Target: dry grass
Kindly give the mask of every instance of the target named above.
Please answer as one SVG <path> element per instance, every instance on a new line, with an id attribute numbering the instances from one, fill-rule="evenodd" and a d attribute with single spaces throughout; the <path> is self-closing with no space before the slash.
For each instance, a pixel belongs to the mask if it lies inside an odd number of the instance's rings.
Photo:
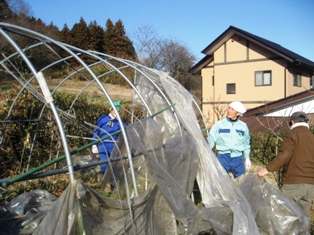
<path id="1" fill-rule="evenodd" d="M 111 98 L 115 100 L 132 100 L 132 89 L 129 87 L 119 85 L 115 85 L 106 83 L 102 84 L 107 92 L 108 92 Z M 69 80 L 57 89 L 59 90 L 57 91 L 64 92 L 71 94 L 75 94 L 81 91 L 88 83 L 87 81 L 75 81 Z M 89 88 L 85 91 L 90 95 L 96 97 L 105 97 L 104 93 L 101 89 L 96 83 L 93 83 L 87 87 Z M 56 87 L 60 82 L 59 80 L 52 80 L 50 83 L 50 88 L 52 89 Z"/>

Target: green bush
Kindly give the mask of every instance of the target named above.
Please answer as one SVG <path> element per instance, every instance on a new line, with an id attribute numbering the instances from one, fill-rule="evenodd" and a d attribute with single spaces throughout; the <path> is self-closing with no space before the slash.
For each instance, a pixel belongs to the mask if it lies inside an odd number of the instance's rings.
<path id="1" fill-rule="evenodd" d="M 49 106 L 34 98 L 33 94 L 25 90 L 16 101 L 9 116 L 8 116 L 12 103 L 11 99 L 7 99 L 3 109 L 0 109 L 0 116 L 1 120 L 11 120 L 8 122 L 2 122 L 1 127 L 3 137 L 0 149 L 0 156 L 5 171 L 1 172 L 0 177 L 3 178 L 20 174 L 26 171 L 27 168 L 31 169 L 41 165 L 49 160 L 49 158 L 55 158 L 64 155 L 60 134 Z M 59 113 L 66 134 L 70 136 L 83 137 L 92 137 L 94 129 L 85 123 L 95 124 L 100 116 L 108 114 L 109 110 L 109 103 L 103 99 L 91 99 L 91 97 L 86 95 L 82 95 L 75 101 L 75 95 L 61 92 L 57 92 L 53 95 L 55 106 L 64 111 Z M 134 106 L 129 104 L 130 102 L 121 102 L 122 106 L 120 113 L 121 117 L 125 119 L 126 123 L 129 124 L 143 118 L 143 111 L 141 107 Z M 67 140 L 71 151 L 75 150 L 92 142 L 87 138 L 68 138 Z M 84 149 L 81 154 L 90 154 L 90 149 Z M 71 115 L 63 115 L 67 113 Z"/>
<path id="2" fill-rule="evenodd" d="M 282 132 L 279 136 L 271 133 L 266 133 L 256 132 L 250 134 L 251 138 L 251 158 L 254 162 L 259 163 L 265 166 L 277 156 L 283 137 L 284 134 Z M 273 172 L 274 177 L 276 181 L 278 187 L 281 188 L 281 179 L 282 175 L 281 170 L 280 168 L 277 172 Z"/>
<path id="3" fill-rule="evenodd" d="M 257 132 L 250 134 L 251 138 L 251 158 L 260 163 L 264 165 L 267 165 L 277 154 L 282 140 L 282 136 L 277 136 L 273 134 Z"/>

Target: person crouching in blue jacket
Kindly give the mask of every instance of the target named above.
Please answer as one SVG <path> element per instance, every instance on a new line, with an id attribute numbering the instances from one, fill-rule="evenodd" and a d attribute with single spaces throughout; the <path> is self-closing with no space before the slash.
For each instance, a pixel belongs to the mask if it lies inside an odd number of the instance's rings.
<path id="1" fill-rule="evenodd" d="M 235 179 L 236 178 L 245 173 L 247 169 L 251 167 L 250 154 L 250 139 L 249 130 L 247 124 L 240 120 L 240 116 L 247 111 L 242 103 L 238 101 L 233 101 L 235 102 L 230 103 L 227 109 L 227 117 L 215 123 L 210 130 L 207 140 L 211 148 L 215 146 L 218 153 L 217 157 L 219 161 L 228 174 L 231 171 Z"/>
<path id="2" fill-rule="evenodd" d="M 114 148 L 116 142 L 118 138 L 119 134 L 111 135 L 111 134 L 120 130 L 121 130 L 121 127 L 119 122 L 116 118 L 116 114 L 114 109 L 110 106 L 109 113 L 100 117 L 97 122 L 97 126 L 95 130 L 92 138 L 95 140 L 98 140 L 105 137 L 105 136 L 109 136 L 110 137 L 98 143 L 98 146 L 94 145 L 92 147 L 92 152 L 95 154 L 99 154 L 101 160 L 107 160 L 110 156 Z M 120 101 L 114 101 L 116 102 L 113 102 L 116 109 L 118 112 L 121 108 Z M 107 166 L 107 164 L 102 164 L 101 169 L 102 174 L 104 174 L 106 170 Z M 127 127 L 125 121 L 121 118 L 123 124 L 123 128 Z"/>

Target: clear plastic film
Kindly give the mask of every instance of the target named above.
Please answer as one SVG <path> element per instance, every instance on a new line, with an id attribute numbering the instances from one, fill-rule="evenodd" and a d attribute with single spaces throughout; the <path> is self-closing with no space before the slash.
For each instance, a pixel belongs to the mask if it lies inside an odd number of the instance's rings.
<path id="1" fill-rule="evenodd" d="M 75 143 L 89 143 L 92 147 L 91 138 L 96 125 L 87 122 L 75 109 L 77 101 L 82 97 L 90 97 L 96 90 L 89 91 L 93 85 L 107 104 L 114 103 L 105 76 L 116 77 L 124 81 L 132 91 L 130 110 L 125 110 L 132 118 L 126 129 L 122 129 L 110 158 L 106 173 L 99 179 L 99 166 L 79 169 L 79 179 L 71 181 L 58 199 L 44 191 L 34 191 L 20 195 L 7 204 L 0 207 L 1 216 L 0 225 L 5 234 L 54 234 L 58 235 L 87 234 L 132 234 L 195 235 L 203 233 L 242 235 L 269 234 L 307 234 L 306 229 L 309 225 L 309 220 L 295 203 L 282 195 L 274 186 L 250 174 L 241 177 L 235 181 L 225 172 L 205 139 L 196 115 L 198 100 L 179 83 L 167 73 L 147 68 L 136 63 L 93 51 L 87 51 L 59 42 L 33 31 L 18 26 L 10 25 L 0 22 L 1 39 L 11 44 L 15 50 L 13 54 L 1 57 L 1 65 L 7 76 L 18 81 L 22 88 L 11 101 L 11 95 L 3 94 L 3 101 L 8 107 L 1 109 L 6 120 L 2 120 L 1 148 L 6 148 L 5 144 L 10 144 L 6 130 L 15 122 L 10 122 L 25 88 L 31 100 L 37 100 L 40 104 L 35 117 L 30 117 L 34 123 L 34 129 L 42 132 L 32 133 L 33 139 L 23 136 L 25 142 L 17 143 L 16 151 L 27 146 L 31 158 L 36 145 L 40 145 L 46 152 L 47 156 L 59 157 L 59 153 L 69 150 L 59 142 L 58 128 L 65 132 L 68 142 L 73 138 L 81 140 L 71 142 L 71 148 L 80 148 Z M 63 125 L 56 126 L 50 111 L 46 99 L 33 81 L 37 75 L 50 95 L 48 100 L 53 101 L 57 94 L 72 86 L 72 81 L 84 80 L 83 86 L 79 87 L 65 108 L 57 107 Z M 74 167 L 98 162 L 97 155 L 88 155 L 84 145 L 84 153 L 77 152 L 70 159 Z M 34 64 L 42 58 L 26 59 L 28 55 L 37 56 L 31 51 L 38 46 L 45 46 L 48 62 L 38 74 Z M 15 37 L 39 38 L 35 44 L 19 50 L 17 43 L 10 35 L 19 32 Z M 53 72 L 64 66 L 66 74 L 60 73 L 60 83 L 56 85 L 45 79 Z M 196 183 L 200 192 L 202 203 L 195 205 L 193 190 Z M 100 181 L 98 191 L 79 181 Z M 27 75 L 11 64 L 26 64 L 30 72 Z M 140 107 L 142 118 L 134 116 L 135 108 Z M 111 188 L 110 196 L 102 193 L 108 184 Z M 57 144 L 41 146 L 42 141 L 46 143 L 58 143 L 59 149 L 52 148 Z M 102 74 L 95 75 L 93 71 L 100 71 L 100 67 L 105 69 Z M 77 66 L 72 68 L 73 60 Z M 117 120 L 122 120 L 117 113 Z M 45 129 L 54 130 L 47 133 Z"/>

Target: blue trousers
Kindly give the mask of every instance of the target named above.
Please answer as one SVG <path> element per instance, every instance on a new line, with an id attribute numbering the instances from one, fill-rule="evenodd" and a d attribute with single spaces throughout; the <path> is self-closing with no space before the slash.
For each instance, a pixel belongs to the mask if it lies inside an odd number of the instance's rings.
<path id="1" fill-rule="evenodd" d="M 244 164 L 244 158 L 241 156 L 231 158 L 230 154 L 228 153 L 226 154 L 218 154 L 218 156 L 217 156 L 219 161 L 226 171 L 227 173 L 232 172 L 232 173 L 235 179 L 246 172 Z"/>
<path id="2" fill-rule="evenodd" d="M 98 146 L 100 159 L 103 161 L 108 159 L 110 156 L 113 148 L 111 143 L 111 145 L 107 144 L 103 145 L 105 144 L 101 144 L 99 145 Z M 107 164 L 102 164 L 101 166 L 101 170 L 102 174 L 104 174 L 106 170 L 108 164 L 106 163 Z"/>
<path id="3" fill-rule="evenodd" d="M 100 153 L 99 155 L 101 160 L 104 161 L 104 160 L 108 160 L 108 155 L 105 153 Z M 106 170 L 108 164 L 106 163 L 107 164 L 102 164 L 101 167 L 101 173 L 104 174 Z"/>

